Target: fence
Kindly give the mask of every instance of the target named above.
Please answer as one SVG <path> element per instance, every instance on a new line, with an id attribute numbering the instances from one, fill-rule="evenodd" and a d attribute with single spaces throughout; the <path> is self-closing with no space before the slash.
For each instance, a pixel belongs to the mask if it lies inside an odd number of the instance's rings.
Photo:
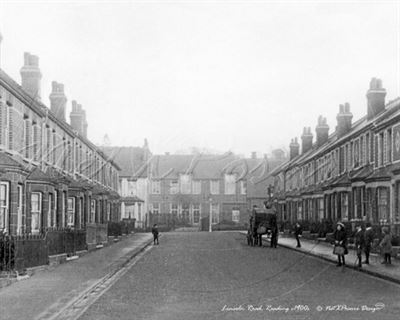
<path id="1" fill-rule="evenodd" d="M 67 255 L 74 255 L 78 251 L 87 249 L 86 240 L 86 234 L 85 230 L 59 229 L 51 229 L 46 232 L 46 237 L 45 237 L 48 249 L 48 255 L 54 255 L 58 254 L 67 253 Z"/>
<path id="2" fill-rule="evenodd" d="M 118 236 L 122 236 L 122 234 L 129 234 L 134 231 L 135 225 L 135 220 L 122 220 L 124 221 L 112 222 L 108 222 L 108 236 L 112 236 L 116 237 Z"/>
<path id="3" fill-rule="evenodd" d="M 52 255 L 66 253 L 73 256 L 78 251 L 87 249 L 86 240 L 86 234 L 85 230 L 58 229 L 51 229 L 42 234 L 36 235 L 8 236 L 0 234 L 0 271 L 7 271 L 16 270 L 21 271 L 27 268 L 48 264 L 48 257 Z"/>
<path id="4" fill-rule="evenodd" d="M 97 244 L 106 243 L 108 240 L 108 228 L 107 224 L 87 224 L 86 227 L 86 243 L 89 244 Z"/>
<path id="5" fill-rule="evenodd" d="M 171 230 L 180 227 L 190 227 L 191 225 L 189 219 L 189 217 L 181 216 L 177 216 L 173 214 L 167 213 L 153 214 L 155 213 L 149 213 L 149 224 L 150 228 L 153 224 L 157 224 L 159 227 L 159 229 Z"/>
<path id="6" fill-rule="evenodd" d="M 4 236 L 0 236 L 0 271 L 7 271 L 16 270 L 21 271 L 29 267 L 33 267 L 48 264 L 48 259 L 47 246 L 46 241 L 43 235 L 34 235 L 12 236 Z"/>

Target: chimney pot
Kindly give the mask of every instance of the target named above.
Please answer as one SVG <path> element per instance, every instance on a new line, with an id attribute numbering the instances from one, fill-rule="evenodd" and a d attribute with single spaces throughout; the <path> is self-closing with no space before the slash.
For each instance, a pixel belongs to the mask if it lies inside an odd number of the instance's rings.
<path id="1" fill-rule="evenodd" d="M 385 109 L 385 103 L 386 91 L 382 86 L 382 79 L 372 78 L 370 82 L 370 87 L 366 94 L 367 100 L 367 119 L 370 120 L 376 116 L 380 113 Z"/>
<path id="2" fill-rule="evenodd" d="M 343 104 L 339 105 L 339 112 L 337 116 L 337 125 L 336 130 L 338 138 L 340 138 L 346 134 L 351 130 L 352 123 L 352 119 L 353 115 L 350 111 L 350 105 L 347 101 L 343 106 Z"/>
<path id="3" fill-rule="evenodd" d="M 297 140 L 297 136 L 296 138 L 292 139 L 290 145 L 289 144 L 290 154 L 290 160 L 292 160 L 299 155 L 299 149 L 300 147 Z"/>
<path id="4" fill-rule="evenodd" d="M 303 133 L 301 137 L 302 141 L 302 154 L 306 153 L 308 151 L 312 148 L 313 139 L 313 135 L 311 132 L 311 127 L 304 127 L 303 129 Z"/>
<path id="5" fill-rule="evenodd" d="M 39 68 L 39 58 L 30 54 L 29 52 L 24 52 L 24 64 L 20 70 L 21 80 L 21 85 L 24 90 L 29 94 L 36 99 L 40 101 L 41 97 L 41 80 L 42 76 L 41 72 Z"/>

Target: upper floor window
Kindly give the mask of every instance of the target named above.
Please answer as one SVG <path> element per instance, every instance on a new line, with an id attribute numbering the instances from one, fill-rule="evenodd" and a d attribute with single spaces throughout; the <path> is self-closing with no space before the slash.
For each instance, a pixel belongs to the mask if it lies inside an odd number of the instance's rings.
<path id="1" fill-rule="evenodd" d="M 226 174 L 225 177 L 225 194 L 228 195 L 232 195 L 236 193 L 236 179 L 235 175 L 231 174 Z"/>
<path id="2" fill-rule="evenodd" d="M 128 182 L 128 195 L 131 196 L 135 196 L 137 193 L 137 186 L 136 181 L 131 180 L 129 181 Z"/>
<path id="3" fill-rule="evenodd" d="M 241 180 L 240 185 L 240 191 L 241 195 L 246 195 L 247 191 L 247 181 L 243 180 Z"/>
<path id="4" fill-rule="evenodd" d="M 151 194 L 160 194 L 161 192 L 161 182 L 158 180 L 154 180 L 152 181 L 151 182 Z"/>
<path id="5" fill-rule="evenodd" d="M 181 193 L 184 194 L 190 194 L 191 192 L 191 176 L 186 174 L 182 174 L 180 177 L 180 185 Z"/>
<path id="6" fill-rule="evenodd" d="M 160 212 L 160 204 L 158 203 L 153 203 L 152 206 L 152 213 L 155 214 L 159 214 Z"/>
<path id="7" fill-rule="evenodd" d="M 354 152 L 353 150 L 354 167 L 354 168 L 358 168 L 360 165 L 360 142 L 358 139 L 354 141 L 353 146 Z"/>
<path id="8" fill-rule="evenodd" d="M 214 195 L 218 195 L 220 190 L 219 191 L 220 187 L 220 182 L 217 180 L 210 180 L 210 193 Z"/>
<path id="9" fill-rule="evenodd" d="M 201 194 L 201 181 L 198 180 L 194 180 L 193 183 L 193 194 Z"/>
<path id="10" fill-rule="evenodd" d="M 392 160 L 392 130 L 390 129 L 388 130 L 387 131 L 387 148 L 386 146 L 387 154 L 387 162 L 389 162 L 389 164 Z"/>
<path id="11" fill-rule="evenodd" d="M 179 184 L 177 180 L 173 180 L 171 181 L 170 182 L 170 194 L 177 194 L 179 191 Z"/>

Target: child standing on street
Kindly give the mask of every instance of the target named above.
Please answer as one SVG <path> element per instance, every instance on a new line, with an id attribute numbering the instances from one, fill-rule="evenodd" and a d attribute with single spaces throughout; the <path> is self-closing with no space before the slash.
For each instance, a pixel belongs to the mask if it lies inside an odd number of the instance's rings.
<path id="1" fill-rule="evenodd" d="M 382 253 L 384 256 L 384 261 L 382 261 L 382 264 L 391 264 L 391 256 L 392 246 L 391 242 L 392 238 L 389 229 L 386 227 L 385 226 L 382 230 L 384 234 L 384 236 L 381 242 L 380 241 L 380 246 L 382 249 Z"/>
<path id="2" fill-rule="evenodd" d="M 159 245 L 159 238 L 158 240 L 159 233 L 158 229 L 157 224 L 154 224 L 152 229 L 153 239 L 153 245 Z"/>

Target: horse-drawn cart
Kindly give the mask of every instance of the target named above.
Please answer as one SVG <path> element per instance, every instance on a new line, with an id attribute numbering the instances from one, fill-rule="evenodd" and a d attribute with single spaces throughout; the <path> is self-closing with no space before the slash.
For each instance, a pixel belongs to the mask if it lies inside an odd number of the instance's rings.
<path id="1" fill-rule="evenodd" d="M 262 209 L 257 208 L 253 208 L 250 217 L 248 234 L 247 235 L 247 243 L 252 246 L 257 245 L 262 246 L 262 235 L 266 234 L 270 236 L 277 223 L 277 217 L 272 208 Z"/>

